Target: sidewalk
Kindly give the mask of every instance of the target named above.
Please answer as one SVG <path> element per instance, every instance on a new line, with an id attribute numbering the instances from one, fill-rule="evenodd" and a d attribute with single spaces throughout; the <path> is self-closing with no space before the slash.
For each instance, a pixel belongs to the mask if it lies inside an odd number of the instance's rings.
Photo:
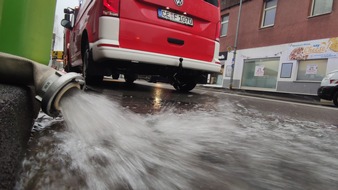
<path id="1" fill-rule="evenodd" d="M 317 105 L 332 105 L 334 104 L 330 101 L 321 100 L 321 99 L 314 95 L 310 95 L 294 94 L 277 92 L 257 91 L 253 90 L 233 89 L 231 90 L 227 88 L 225 88 L 220 85 L 214 85 L 207 84 L 203 85 L 200 85 L 196 86 L 197 88 L 208 89 L 212 89 L 216 91 L 221 92 L 233 94 L 237 94 L 256 97 L 266 98 L 285 101 L 303 103 Z"/>

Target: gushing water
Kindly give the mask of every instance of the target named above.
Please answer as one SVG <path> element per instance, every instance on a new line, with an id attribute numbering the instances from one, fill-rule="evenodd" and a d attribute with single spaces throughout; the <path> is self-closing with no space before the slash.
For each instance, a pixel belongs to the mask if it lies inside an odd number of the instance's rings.
<path id="1" fill-rule="evenodd" d="M 63 117 L 47 121 L 51 122 L 47 126 L 53 125 L 52 129 L 44 129 L 35 146 L 31 148 L 31 156 L 26 157 L 23 164 L 24 168 L 17 189 L 135 189 L 167 190 L 176 189 L 188 190 L 193 189 L 314 189 L 336 189 L 338 185 L 338 156 L 337 129 L 333 126 L 324 126 L 317 123 L 298 121 L 273 115 L 264 117 L 253 110 L 248 110 L 241 105 L 233 105 L 227 102 L 214 106 L 213 110 L 194 109 L 190 111 L 183 111 L 170 108 L 158 114 L 150 115 L 142 115 L 133 113 L 102 96 L 84 93 L 80 93 L 63 98 L 61 104 Z M 41 119 L 40 124 L 45 122 Z"/>

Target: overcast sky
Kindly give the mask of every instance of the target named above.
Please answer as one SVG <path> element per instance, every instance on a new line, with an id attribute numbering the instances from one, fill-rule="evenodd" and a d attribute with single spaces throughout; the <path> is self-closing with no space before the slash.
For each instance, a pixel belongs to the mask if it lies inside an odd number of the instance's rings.
<path id="1" fill-rule="evenodd" d="M 55 0 L 57 1 L 55 13 L 54 26 L 53 33 L 55 33 L 56 34 L 55 39 L 55 43 L 54 50 L 57 51 L 63 51 L 63 33 L 64 29 L 61 25 L 60 23 L 61 21 L 64 17 L 63 9 L 68 7 L 72 7 L 72 8 L 78 5 L 79 4 L 79 0 Z"/>

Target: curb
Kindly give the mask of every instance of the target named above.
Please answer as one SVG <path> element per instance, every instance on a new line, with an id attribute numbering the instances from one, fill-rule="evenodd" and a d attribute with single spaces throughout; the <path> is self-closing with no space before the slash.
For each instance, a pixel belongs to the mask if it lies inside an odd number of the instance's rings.
<path id="1" fill-rule="evenodd" d="M 271 99 L 278 100 L 293 102 L 309 104 L 316 105 L 321 105 L 330 103 L 330 101 L 322 102 L 320 98 L 314 95 L 290 94 L 292 93 L 271 92 L 261 91 L 250 90 L 236 89 L 231 90 L 223 87 L 207 85 L 208 86 L 202 85 L 196 86 L 196 87 L 202 89 L 212 89 L 216 91 L 221 92 L 232 94 L 237 94 L 247 96 L 258 97 Z"/>

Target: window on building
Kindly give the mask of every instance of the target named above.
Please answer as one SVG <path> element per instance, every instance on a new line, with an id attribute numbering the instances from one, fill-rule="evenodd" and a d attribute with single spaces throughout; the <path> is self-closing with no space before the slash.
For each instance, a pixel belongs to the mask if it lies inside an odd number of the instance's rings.
<path id="1" fill-rule="evenodd" d="M 320 60 L 307 60 L 299 61 L 299 63 L 297 75 L 297 80 L 304 81 L 316 81 L 320 82 L 324 77 L 326 73 L 327 61 L 327 59 L 322 59 Z"/>
<path id="2" fill-rule="evenodd" d="M 334 0 L 313 0 L 312 5 L 311 17 L 312 16 L 313 16 L 329 13 L 332 11 L 333 1 Z"/>
<path id="3" fill-rule="evenodd" d="M 275 21 L 276 10 L 277 6 L 277 0 L 265 0 L 264 5 L 264 9 L 262 19 L 262 27 L 264 27 L 273 26 Z"/>
<path id="4" fill-rule="evenodd" d="M 280 59 L 278 58 L 263 58 L 261 59 L 252 59 L 244 60 L 243 70 L 242 81 L 242 86 L 245 87 L 249 87 L 266 88 L 275 89 L 276 87 L 278 74 L 279 64 Z"/>
<path id="5" fill-rule="evenodd" d="M 226 36 L 227 34 L 228 29 L 229 15 L 224 15 L 226 16 L 222 16 L 221 27 L 221 36 Z"/>

